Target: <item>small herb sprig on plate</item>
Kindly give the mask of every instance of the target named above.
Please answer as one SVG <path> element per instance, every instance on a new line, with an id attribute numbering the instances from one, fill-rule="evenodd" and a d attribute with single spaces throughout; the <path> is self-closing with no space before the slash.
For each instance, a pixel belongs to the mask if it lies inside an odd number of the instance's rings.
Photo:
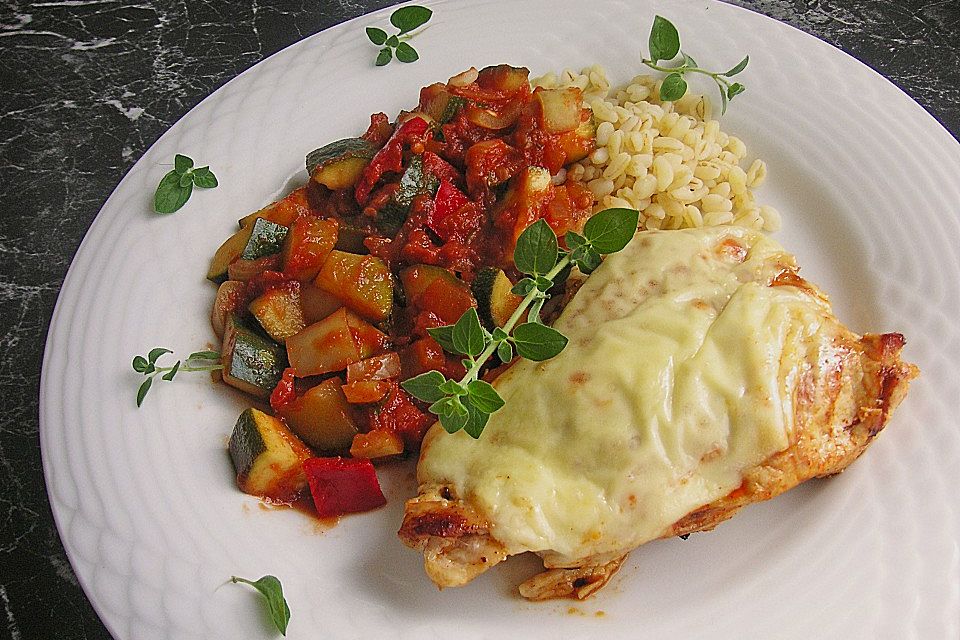
<path id="1" fill-rule="evenodd" d="M 202 188 L 214 188 L 218 186 L 217 179 L 208 166 L 195 168 L 193 159 L 177 153 L 174 160 L 174 168 L 163 177 L 157 187 L 154 198 L 154 207 L 156 212 L 162 214 L 172 213 L 180 209 L 190 197 L 194 186 Z"/>
<path id="2" fill-rule="evenodd" d="M 286 636 L 286 631 L 291 615 L 289 607 L 283 595 L 281 582 L 274 576 L 266 575 L 255 581 L 235 576 L 229 580 L 233 583 L 242 583 L 250 585 L 260 592 L 266 601 L 273 622 L 282 635 Z"/>
<path id="3" fill-rule="evenodd" d="M 588 220 L 581 235 L 571 231 L 565 235 L 568 251 L 560 251 L 557 236 L 543 219 L 531 225 L 519 236 L 514 253 L 515 267 L 527 276 L 514 285 L 512 292 L 524 298 L 503 327 L 489 332 L 481 324 L 475 307 L 467 310 L 455 324 L 429 329 L 429 333 L 448 352 L 464 355 L 463 365 L 468 370 L 459 381 L 448 379 L 438 371 L 433 370 L 404 381 L 401 386 L 419 400 L 430 403 L 429 411 L 437 415 L 442 426 L 449 433 L 463 430 L 475 439 L 480 436 L 491 415 L 504 405 L 504 401 L 492 385 L 479 378 L 481 369 L 494 353 L 505 363 L 513 359 L 514 349 L 520 357 L 535 361 L 547 360 L 559 354 L 567 344 L 567 338 L 560 332 L 541 323 L 538 313 L 549 296 L 546 292 L 568 275 L 570 267 L 576 266 L 587 275 L 599 266 L 603 254 L 615 253 L 623 249 L 636 232 L 639 214 L 635 209 L 614 208 L 599 212 Z M 526 311 L 527 321 L 518 325 Z"/>
<path id="4" fill-rule="evenodd" d="M 683 97 L 687 90 L 687 83 L 682 76 L 687 73 L 698 73 L 711 77 L 716 83 L 721 94 L 722 108 L 721 113 L 725 113 L 729 101 L 744 91 L 745 87 L 738 82 L 732 82 L 727 79 L 743 71 L 749 62 L 749 56 L 745 56 L 737 65 L 724 72 L 712 72 L 698 66 L 697 62 L 689 55 L 681 50 L 679 34 L 676 28 L 669 20 L 657 15 L 654 20 L 649 37 L 648 44 L 650 52 L 650 59 L 642 59 L 643 64 L 655 70 L 668 74 L 661 83 L 660 92 L 660 99 L 666 101 L 676 101 Z M 683 63 L 677 67 L 665 67 L 657 64 L 661 61 L 672 61 L 680 53 Z"/>
<path id="5" fill-rule="evenodd" d="M 157 366 L 157 361 L 161 356 L 173 352 L 167 348 L 157 348 L 150 350 L 147 356 L 138 355 L 133 358 L 132 367 L 137 372 L 147 377 L 140 386 L 137 393 L 136 404 L 140 407 L 156 376 L 160 374 L 163 381 L 172 381 L 178 372 L 182 371 L 195 372 L 221 370 L 223 366 L 220 360 L 220 353 L 213 351 L 203 351 L 191 353 L 184 361 L 178 360 L 171 366 L 165 367 Z"/>
<path id="6" fill-rule="evenodd" d="M 392 25 L 398 29 L 398 33 L 389 36 L 384 30 L 376 27 L 366 27 L 366 33 L 371 42 L 381 48 L 375 62 L 376 66 L 384 66 L 392 60 L 395 52 L 396 59 L 405 63 L 413 62 L 419 59 L 419 54 L 407 41 L 415 35 L 412 31 L 422 26 L 429 21 L 432 15 L 432 10 L 423 6 L 409 5 L 398 9 L 391 14 L 390 21 Z"/>

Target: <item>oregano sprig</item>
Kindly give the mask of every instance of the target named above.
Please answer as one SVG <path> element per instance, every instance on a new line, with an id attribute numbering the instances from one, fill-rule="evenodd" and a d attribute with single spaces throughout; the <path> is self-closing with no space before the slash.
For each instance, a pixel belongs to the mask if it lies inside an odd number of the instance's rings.
<path id="1" fill-rule="evenodd" d="M 413 62 L 419 59 L 419 54 L 407 41 L 416 34 L 411 32 L 427 23 L 433 14 L 431 9 L 417 5 L 409 5 L 397 9 L 391 14 L 390 22 L 399 31 L 393 35 L 388 35 L 384 30 L 377 27 L 366 27 L 366 34 L 372 43 L 381 47 L 375 62 L 376 66 L 383 66 L 389 63 L 394 57 L 401 62 L 408 63 Z"/>
<path id="2" fill-rule="evenodd" d="M 163 381 L 172 381 L 179 371 L 195 372 L 221 370 L 223 366 L 219 352 L 213 351 L 203 351 L 191 353 L 184 361 L 178 360 L 171 366 L 163 367 L 157 364 L 159 358 L 166 354 L 173 353 L 170 349 L 157 347 L 149 351 L 146 356 L 138 355 L 133 358 L 132 365 L 135 372 L 143 374 L 146 378 L 138 389 L 136 400 L 137 406 L 140 407 L 156 376 L 160 374 Z"/>
<path id="3" fill-rule="evenodd" d="M 714 79 L 720 92 L 722 105 L 722 115 L 727 110 L 728 102 L 745 90 L 745 86 L 738 82 L 732 82 L 728 79 L 743 71 L 749 62 L 749 56 L 745 56 L 738 64 L 724 72 L 713 72 L 699 67 L 694 58 L 681 50 L 679 34 L 675 26 L 667 19 L 657 15 L 654 20 L 648 40 L 650 59 L 642 59 L 643 64 L 655 70 L 668 74 L 660 84 L 660 99 L 666 101 L 676 101 L 683 97 L 687 90 L 687 82 L 682 76 L 687 73 L 699 73 Z M 671 62 L 680 53 L 683 63 L 676 67 L 667 67 L 657 64 L 661 61 Z"/>
<path id="4" fill-rule="evenodd" d="M 233 583 L 242 583 L 252 586 L 263 596 L 267 604 L 272 621 L 281 634 L 285 636 L 291 613 L 288 605 L 283 595 L 282 586 L 278 578 L 271 575 L 266 575 L 255 581 L 235 576 L 229 580 Z"/>
<path id="5" fill-rule="evenodd" d="M 172 213 L 180 209 L 191 196 L 194 186 L 202 188 L 214 188 L 218 186 L 217 179 L 208 166 L 194 168 L 194 160 L 181 154 L 175 154 L 174 168 L 163 177 L 158 185 L 154 197 L 154 208 L 157 213 L 164 214 Z"/>
<path id="6" fill-rule="evenodd" d="M 429 410 L 436 415 L 446 431 L 453 433 L 462 429 L 474 438 L 479 438 L 491 415 L 501 408 L 504 402 L 493 386 L 480 379 L 480 371 L 494 353 L 504 362 L 512 361 L 514 353 L 529 360 L 544 361 L 557 355 L 566 347 L 567 339 L 562 333 L 540 322 L 539 312 L 552 287 L 563 279 L 573 265 L 587 275 L 599 266 L 603 255 L 617 252 L 623 249 L 636 232 L 639 214 L 635 209 L 613 208 L 599 212 L 588 220 L 581 235 L 571 231 L 564 235 L 568 251 L 560 250 L 558 239 L 546 221 L 541 219 L 531 225 L 519 236 L 514 253 L 514 265 L 524 276 L 511 290 L 523 299 L 503 327 L 489 331 L 482 326 L 475 308 L 468 309 L 455 324 L 428 329 L 430 335 L 448 352 L 465 356 L 463 363 L 467 373 L 458 381 L 448 379 L 438 371 L 433 370 L 406 380 L 401 385 L 409 394 L 430 405 Z M 519 323 L 526 312 L 528 321 Z"/>

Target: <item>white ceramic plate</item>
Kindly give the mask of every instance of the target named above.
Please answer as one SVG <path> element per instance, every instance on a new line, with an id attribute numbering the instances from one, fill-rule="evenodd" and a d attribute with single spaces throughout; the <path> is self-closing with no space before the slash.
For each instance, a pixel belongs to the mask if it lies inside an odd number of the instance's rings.
<path id="1" fill-rule="evenodd" d="M 363 26 L 387 23 L 387 10 L 342 24 L 278 53 L 228 83 L 169 130 L 125 177 L 95 220 L 69 271 L 52 321 L 44 361 L 41 397 L 42 450 L 50 500 L 70 559 L 97 612 L 117 638 L 272 637 L 258 597 L 245 587 L 224 584 L 231 575 L 281 577 L 293 614 L 288 637 L 605 637 L 960 638 L 960 520 L 956 494 L 960 481 L 960 377 L 960 180 L 960 146 L 926 112 L 878 74 L 832 47 L 787 26 L 738 8 L 707 2 L 470 1 L 432 3 L 436 16 L 415 42 L 423 57 L 415 64 L 375 68 Z M 423 573 L 419 556 L 396 539 L 403 499 L 413 491 L 410 467 L 385 473 L 389 507 L 324 531 L 299 512 L 270 510 L 236 490 L 224 445 L 244 400 L 198 375 L 156 385 L 139 411 L 133 404 L 138 378 L 129 367 L 132 356 L 159 344 L 185 354 L 212 341 L 207 314 L 215 289 L 203 279 L 209 258 L 241 216 L 270 201 L 302 169 L 303 155 L 318 145 L 363 131 L 372 112 L 394 113 L 417 102 L 418 88 L 469 67 L 503 62 L 530 67 L 534 73 L 600 62 L 619 83 L 640 71 L 639 59 L 655 12 L 674 19 L 688 48 L 699 60 L 731 65 L 748 52 L 747 93 L 737 98 L 722 124 L 769 163 L 770 177 L 758 195 L 783 213 L 782 242 L 798 254 L 806 276 L 831 292 L 837 312 L 856 331 L 900 331 L 908 337 L 907 355 L 923 372 L 888 428 L 864 457 L 838 478 L 809 483 L 770 503 L 753 506 L 713 533 L 649 544 L 636 551 L 610 586 L 587 603 L 528 604 L 515 596 L 515 585 L 534 571 L 535 561 L 515 558 L 465 588 L 438 592 Z M 168 217 L 150 213 L 152 191 L 177 151 L 215 168 L 221 187 L 196 193 L 184 209 Z"/>

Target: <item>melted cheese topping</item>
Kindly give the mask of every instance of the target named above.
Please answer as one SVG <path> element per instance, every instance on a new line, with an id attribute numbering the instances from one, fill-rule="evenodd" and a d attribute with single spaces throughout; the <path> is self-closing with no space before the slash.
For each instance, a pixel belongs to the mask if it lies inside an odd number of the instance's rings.
<path id="1" fill-rule="evenodd" d="M 421 484 L 445 484 L 490 521 L 493 535 L 512 554 L 530 550 L 540 552 L 548 566 L 576 566 L 588 558 L 615 557 L 665 533 L 678 519 L 739 487 L 745 471 L 790 445 L 793 428 L 792 391 L 797 373 L 829 310 L 825 301 L 804 288 L 768 285 L 782 270 L 794 268 L 793 258 L 773 240 L 741 228 L 714 228 L 698 230 L 642 232 L 620 253 L 608 257 L 580 289 L 554 325 L 570 339 L 561 355 L 544 363 L 520 361 L 494 383 L 507 404 L 492 417 L 479 441 L 462 432 L 450 435 L 436 425 L 428 435 L 418 469 Z"/>

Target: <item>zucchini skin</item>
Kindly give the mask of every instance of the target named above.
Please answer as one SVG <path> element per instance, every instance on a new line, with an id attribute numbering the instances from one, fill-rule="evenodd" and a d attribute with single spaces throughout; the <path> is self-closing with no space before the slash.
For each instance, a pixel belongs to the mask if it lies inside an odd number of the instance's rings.
<path id="1" fill-rule="evenodd" d="M 367 140 L 362 138 L 353 137 L 332 142 L 310 152 L 306 157 L 306 169 L 311 175 L 318 169 L 338 160 L 355 157 L 372 158 L 377 151 L 377 147 Z"/>
<path id="2" fill-rule="evenodd" d="M 439 186 L 439 179 L 431 173 L 424 171 L 422 155 L 414 155 L 402 175 L 399 183 L 389 202 L 380 209 L 377 216 L 377 227 L 383 232 L 391 235 L 397 233 L 408 217 L 414 198 L 421 194 L 435 194 Z"/>
<path id="3" fill-rule="evenodd" d="M 481 321 L 489 327 L 503 327 L 523 299 L 511 291 L 513 284 L 503 271 L 495 267 L 487 267 L 478 272 L 471 286 L 472 292 L 477 301 L 477 308 Z"/>
<path id="4" fill-rule="evenodd" d="M 313 151 L 306 158 L 306 166 L 312 180 L 332 190 L 340 190 L 350 188 L 355 185 L 364 169 L 377 152 L 377 147 L 368 140 L 361 138 L 348 138 L 331 143 Z"/>
<path id="5" fill-rule="evenodd" d="M 280 253 L 283 242 L 289 231 L 288 227 L 270 221 L 263 218 L 257 218 L 252 226 L 250 236 L 239 258 L 246 260 L 256 260 L 268 256 Z"/>
<path id="6" fill-rule="evenodd" d="M 250 239 L 252 228 L 248 227 L 241 229 L 231 236 L 217 249 L 207 273 L 207 279 L 217 284 L 221 284 L 228 280 L 228 273 L 229 265 L 238 259 L 244 251 Z"/>
<path id="7" fill-rule="evenodd" d="M 249 327 L 237 314 L 230 316 L 224 338 L 224 349 L 225 367 L 222 373 L 225 382 L 238 389 L 259 398 L 267 398 L 280 380 L 284 369 L 287 365 L 286 351 L 283 347 L 267 339 Z"/>

